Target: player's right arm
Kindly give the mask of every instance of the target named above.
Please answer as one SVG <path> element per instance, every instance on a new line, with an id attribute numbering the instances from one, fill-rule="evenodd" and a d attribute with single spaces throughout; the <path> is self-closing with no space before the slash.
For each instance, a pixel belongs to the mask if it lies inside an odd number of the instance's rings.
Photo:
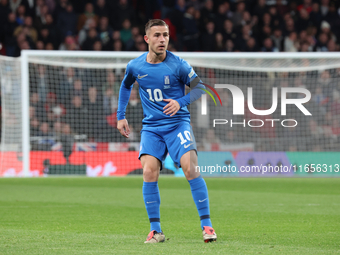
<path id="1" fill-rule="evenodd" d="M 125 75 L 120 88 L 118 104 L 117 117 L 118 122 L 117 123 L 117 128 L 122 135 L 127 138 L 129 137 L 130 131 L 127 120 L 125 118 L 126 107 L 127 107 L 131 92 L 135 79 L 131 66 L 131 61 L 127 66 L 126 70 Z"/>

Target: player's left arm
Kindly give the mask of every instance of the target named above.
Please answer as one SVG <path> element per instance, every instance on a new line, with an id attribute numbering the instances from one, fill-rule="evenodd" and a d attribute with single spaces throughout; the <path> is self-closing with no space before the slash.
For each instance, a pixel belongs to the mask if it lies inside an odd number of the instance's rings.
<path id="1" fill-rule="evenodd" d="M 179 76 L 182 82 L 191 88 L 191 91 L 186 95 L 181 98 L 175 100 L 173 99 L 162 99 L 167 102 L 169 103 L 163 108 L 164 110 L 163 112 L 168 115 L 172 116 L 176 114 L 181 108 L 186 106 L 190 104 L 198 99 L 205 93 L 202 89 L 206 89 L 202 82 L 193 69 L 187 62 L 183 60 L 183 61 L 179 68 L 178 73 L 179 71 Z"/>

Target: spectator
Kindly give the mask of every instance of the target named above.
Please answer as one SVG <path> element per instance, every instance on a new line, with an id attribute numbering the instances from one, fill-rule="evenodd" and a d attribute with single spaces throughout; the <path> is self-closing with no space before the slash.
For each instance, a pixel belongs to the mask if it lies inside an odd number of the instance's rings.
<path id="1" fill-rule="evenodd" d="M 246 12 L 243 12 L 243 16 L 241 21 L 241 25 L 244 26 L 244 25 L 248 25 L 252 28 L 257 22 L 257 20 L 253 18 L 252 20 L 250 13 L 248 11 L 244 11 Z"/>
<path id="2" fill-rule="evenodd" d="M 52 135 L 58 139 L 60 139 L 60 137 L 62 133 L 62 126 L 63 126 L 62 122 L 58 121 L 57 121 L 53 123 L 53 128 Z"/>
<path id="3" fill-rule="evenodd" d="M 215 27 L 214 23 L 211 21 L 207 23 L 206 28 L 206 32 L 203 34 L 201 39 L 202 43 L 202 47 L 203 51 L 214 51 L 215 49 L 216 41 Z"/>
<path id="4" fill-rule="evenodd" d="M 35 117 L 37 117 L 38 121 L 42 122 L 45 121 L 46 121 L 46 116 L 44 108 L 44 104 L 41 100 L 40 102 L 39 94 L 37 92 L 33 92 L 30 97 L 30 106 L 35 108 Z"/>
<path id="5" fill-rule="evenodd" d="M 114 91 L 112 87 L 107 87 L 104 93 L 103 98 L 103 105 L 104 115 L 107 116 L 112 114 L 117 110 L 118 106 L 118 96 L 114 94 Z"/>
<path id="6" fill-rule="evenodd" d="M 106 0 L 97 0 L 95 6 L 95 11 L 94 11 L 97 16 L 100 17 L 106 16 L 107 17 L 109 15 L 108 8 L 106 4 Z"/>
<path id="7" fill-rule="evenodd" d="M 332 134 L 338 137 L 339 137 L 340 133 L 340 121 L 339 121 L 340 119 L 339 118 L 340 116 L 335 116 L 337 117 L 332 120 Z"/>
<path id="8" fill-rule="evenodd" d="M 142 35 L 138 35 L 135 39 L 134 44 L 132 48 L 130 48 L 130 50 L 137 51 L 147 51 L 147 44 L 146 44 Z"/>
<path id="9" fill-rule="evenodd" d="M 26 9 L 24 5 L 20 5 L 16 12 L 17 14 L 16 16 L 16 20 L 19 25 L 23 25 L 24 23 L 24 22 L 26 15 Z M 15 14 L 15 11 L 13 11 L 14 12 Z"/>
<path id="10" fill-rule="evenodd" d="M 259 51 L 258 47 L 257 47 L 255 39 L 252 37 L 250 37 L 247 41 L 247 46 L 246 44 L 245 51 L 248 52 L 255 52 Z"/>
<path id="11" fill-rule="evenodd" d="M 186 11 L 184 15 L 183 22 L 183 27 L 184 31 L 183 32 L 183 39 L 184 47 L 185 45 L 187 51 L 194 51 L 198 50 L 199 46 L 198 42 L 199 32 L 194 16 L 195 10 L 193 6 L 189 6 Z"/>
<path id="12" fill-rule="evenodd" d="M 16 12 L 16 11 L 19 7 L 20 6 L 22 1 L 20 0 L 10 0 L 9 2 L 9 6 L 12 12 Z"/>
<path id="13" fill-rule="evenodd" d="M 61 80 L 59 87 L 59 88 L 57 91 L 57 97 L 60 98 L 60 102 L 65 105 L 69 104 L 70 102 L 70 93 L 76 80 L 74 68 L 70 67 L 65 70 L 65 75 Z"/>
<path id="14" fill-rule="evenodd" d="M 334 31 L 338 31 L 339 27 L 340 29 L 339 14 L 337 10 L 337 8 L 334 2 L 331 2 L 329 6 L 329 10 L 327 14 L 324 19 L 329 23 L 333 30 Z"/>
<path id="15" fill-rule="evenodd" d="M 236 7 L 236 11 L 233 14 L 231 19 L 233 23 L 236 27 L 241 25 L 241 21 L 242 21 L 243 14 L 245 11 L 245 9 L 246 7 L 244 2 L 238 2 Z"/>
<path id="16" fill-rule="evenodd" d="M 257 17 L 258 20 L 260 20 L 263 16 L 267 9 L 266 2 L 266 0 L 258 0 L 258 2 L 256 6 L 255 6 L 253 11 L 253 15 Z"/>
<path id="17" fill-rule="evenodd" d="M 82 50 L 93 50 L 93 46 L 96 41 L 97 41 L 98 37 L 98 36 L 97 32 L 95 28 L 91 28 L 88 32 L 85 40 L 81 46 L 82 48 Z"/>
<path id="18" fill-rule="evenodd" d="M 141 36 L 140 33 L 139 28 L 136 26 L 135 26 L 131 28 L 131 36 L 132 36 L 130 40 L 126 43 L 126 50 L 131 51 L 135 51 L 137 50 L 136 43 L 137 40 L 141 40 L 140 39 L 139 37 Z M 143 42 L 144 40 L 142 36 Z"/>
<path id="19" fill-rule="evenodd" d="M 8 5 L 8 0 L 3 0 L 1 1 L 0 2 L 0 32 L 4 33 L 3 32 L 5 31 L 2 31 L 3 27 L 3 24 L 6 24 L 8 16 L 11 12 L 11 10 Z M 0 36 L 0 40 L 2 39 Z"/>
<path id="20" fill-rule="evenodd" d="M 16 40 L 14 36 L 13 35 L 15 30 L 18 26 L 18 22 L 17 24 L 16 19 L 15 13 L 9 13 L 8 15 L 8 19 L 4 26 L 4 33 L 5 37 L 4 39 L 6 47 L 6 54 L 9 56 L 14 56 L 15 54 L 16 44 Z"/>
<path id="21" fill-rule="evenodd" d="M 38 31 L 42 29 L 43 25 L 46 25 L 46 16 L 48 13 L 49 12 L 48 7 L 47 5 L 42 5 L 40 8 L 39 15 L 36 16 L 34 22 L 34 27 L 38 29 Z"/>
<path id="22" fill-rule="evenodd" d="M 73 11 L 73 5 L 69 3 L 66 6 L 66 11 L 62 12 L 58 15 L 57 28 L 59 29 L 61 37 L 63 38 L 67 36 L 68 35 L 75 35 L 77 31 L 77 16 Z"/>
<path id="23" fill-rule="evenodd" d="M 312 22 L 310 21 L 309 12 L 307 10 L 303 9 L 301 9 L 299 13 L 299 17 L 297 23 L 297 28 L 298 32 L 303 31 L 301 30 L 306 30 L 308 26 L 312 25 Z"/>
<path id="24" fill-rule="evenodd" d="M 56 5 L 55 0 L 45 0 L 45 3 L 48 7 L 49 13 L 54 13 L 54 12 Z"/>
<path id="25" fill-rule="evenodd" d="M 72 51 L 73 50 L 77 50 L 79 49 L 78 45 L 77 45 L 74 37 L 70 35 L 65 37 L 64 43 L 63 43 L 59 46 L 59 50 L 68 50 Z"/>
<path id="26" fill-rule="evenodd" d="M 141 121 L 143 117 L 143 113 L 142 106 L 137 94 L 138 93 L 136 89 L 134 88 L 132 88 L 130 97 L 128 105 L 126 109 L 126 117 L 130 119 L 131 120 L 129 123 L 129 124 L 133 129 L 137 135 L 138 137 L 139 135 L 142 127 L 142 123 Z"/>
<path id="27" fill-rule="evenodd" d="M 304 10 L 308 13 L 310 13 L 312 10 L 312 0 L 303 0 L 303 4 L 299 5 L 297 8 L 298 11 Z"/>
<path id="28" fill-rule="evenodd" d="M 297 36 L 296 32 L 291 32 L 289 36 L 289 38 L 287 35 L 284 41 L 284 51 L 287 52 L 297 52 L 299 45 L 297 40 Z"/>
<path id="29" fill-rule="evenodd" d="M 92 19 L 88 19 L 82 29 L 79 31 L 78 36 L 78 41 L 79 45 L 82 45 L 86 39 L 88 34 L 89 30 L 93 29 L 97 29 L 97 24 L 95 20 L 91 18 Z"/>
<path id="30" fill-rule="evenodd" d="M 123 42 L 125 46 L 126 45 L 128 41 L 132 39 L 131 24 L 130 20 L 126 19 L 125 19 L 122 24 L 122 29 L 120 31 L 120 38 L 122 42 Z"/>
<path id="31" fill-rule="evenodd" d="M 118 40 L 114 40 L 113 45 L 113 51 L 123 51 L 124 49 L 122 41 L 120 39 Z"/>
<path id="32" fill-rule="evenodd" d="M 312 5 L 312 11 L 310 13 L 310 20 L 313 26 L 317 27 L 321 27 L 320 26 L 322 20 L 322 17 L 320 11 L 319 4 L 315 2 Z"/>
<path id="33" fill-rule="evenodd" d="M 39 129 L 40 125 L 39 120 L 35 117 L 31 118 L 30 119 L 30 136 L 34 137 L 39 135 Z"/>
<path id="34" fill-rule="evenodd" d="M 78 96 L 82 98 L 83 100 L 84 96 L 84 90 L 82 82 L 82 80 L 78 78 L 79 79 L 75 79 L 73 83 L 73 89 L 71 89 L 70 94 L 70 95 L 73 99 L 74 96 Z"/>
<path id="35" fill-rule="evenodd" d="M 321 33 L 319 36 L 318 40 L 316 44 L 316 51 L 321 52 L 319 51 L 324 52 L 328 51 L 327 44 L 329 39 L 326 33 Z"/>
<path id="36" fill-rule="evenodd" d="M 103 46 L 103 50 L 109 50 L 111 49 L 110 45 L 111 39 L 112 30 L 113 31 L 111 27 L 109 27 L 109 21 L 108 17 L 104 16 L 100 18 L 100 21 L 98 29 L 98 36 Z M 138 28 L 137 29 L 138 31 Z"/>
<path id="37" fill-rule="evenodd" d="M 203 26 L 209 22 L 210 21 L 215 21 L 216 17 L 216 13 L 215 15 L 213 8 L 214 6 L 214 2 L 211 0 L 206 0 L 204 6 L 201 10 L 201 22 L 199 23 L 203 24 Z"/>
<path id="38" fill-rule="evenodd" d="M 83 102 L 82 97 L 78 96 L 74 96 L 72 99 L 72 103 L 71 108 L 67 109 L 67 113 L 65 117 L 64 118 L 64 122 L 69 123 L 73 131 L 78 134 L 86 134 L 87 132 L 87 124 L 86 120 L 89 118 L 87 108 L 81 103 Z"/>
<path id="39" fill-rule="evenodd" d="M 243 51 L 246 47 L 247 42 L 249 39 L 252 33 L 252 32 L 249 25 L 245 25 L 242 29 L 242 32 L 236 40 L 236 49 L 240 51 Z"/>
<path id="40" fill-rule="evenodd" d="M 270 6 L 269 11 L 270 16 L 271 14 L 272 26 L 273 27 L 281 27 L 282 25 L 282 20 L 281 16 L 279 16 L 277 9 L 275 6 Z"/>
<path id="41" fill-rule="evenodd" d="M 223 37 L 221 33 L 216 33 L 215 38 L 216 44 L 215 42 L 215 47 L 212 49 L 215 51 L 223 51 L 225 50 L 224 46 L 224 42 Z"/>
<path id="42" fill-rule="evenodd" d="M 71 128 L 69 124 L 65 123 L 62 127 L 62 133 L 60 137 L 60 139 L 62 146 L 63 156 L 65 157 L 67 164 L 70 164 L 69 158 L 71 155 L 73 150 L 74 138 L 71 132 Z"/>
<path id="43" fill-rule="evenodd" d="M 265 52 L 278 52 L 278 50 L 273 44 L 272 40 L 270 38 L 266 38 L 263 43 L 262 51 Z"/>
<path id="44" fill-rule="evenodd" d="M 231 40 L 233 41 L 236 40 L 237 35 L 233 28 L 233 23 L 228 19 L 224 21 L 224 30 L 222 32 L 222 36 L 223 34 L 224 41 Z"/>
<path id="45" fill-rule="evenodd" d="M 78 20 L 77 31 L 80 31 L 86 23 L 87 20 L 90 19 L 94 19 L 97 25 L 99 20 L 99 19 L 97 15 L 95 14 L 93 5 L 92 3 L 88 3 L 85 5 L 85 9 L 84 13 L 79 16 Z"/>
<path id="46" fill-rule="evenodd" d="M 333 39 L 332 39 L 328 41 L 327 48 L 329 52 L 332 52 L 339 51 L 339 47 L 338 47 Z"/>
<path id="47" fill-rule="evenodd" d="M 116 80 L 116 76 L 114 72 L 111 70 L 107 71 L 106 80 L 103 86 L 103 94 L 107 88 L 111 88 L 114 89 L 114 94 L 119 94 L 120 82 Z"/>
<path id="48" fill-rule="evenodd" d="M 47 120 L 51 125 L 55 122 L 53 121 L 60 120 L 66 113 L 66 111 L 65 106 L 57 102 L 57 98 L 55 93 L 49 92 L 47 96 L 46 102 L 44 106 L 44 110 L 46 111 L 47 116 Z"/>
<path id="49" fill-rule="evenodd" d="M 130 22 L 134 22 L 134 12 L 133 8 L 129 5 L 128 0 L 119 0 L 118 4 L 115 7 L 112 15 L 111 16 L 112 18 L 110 22 L 111 22 L 111 27 L 115 30 L 120 30 L 123 28 L 122 26 L 125 20 L 129 20 Z"/>
<path id="50" fill-rule="evenodd" d="M 274 31 L 273 35 L 270 37 L 274 44 L 274 45 L 278 50 L 279 51 L 283 51 L 283 44 L 284 40 L 283 39 L 282 32 L 279 28 L 275 28 Z"/>
<path id="51" fill-rule="evenodd" d="M 44 123 L 41 123 L 38 134 L 38 136 L 47 137 L 52 136 L 52 134 L 50 132 L 49 128 L 49 124 L 46 122 L 42 122 Z"/>
<path id="52" fill-rule="evenodd" d="M 223 26 L 226 19 L 230 19 L 233 17 L 233 13 L 230 10 L 230 6 L 228 2 L 224 2 L 218 6 L 218 11 L 214 19 L 216 26 L 216 31 L 218 32 L 222 32 L 223 30 Z M 236 23 L 233 24 L 236 26 L 238 26 L 234 24 Z"/>
<path id="53" fill-rule="evenodd" d="M 59 15 L 64 12 L 66 12 L 67 7 L 68 3 L 68 0 L 59 0 L 58 3 L 55 8 L 54 13 L 54 17 L 53 17 L 56 22 L 59 18 Z"/>
<path id="54" fill-rule="evenodd" d="M 17 36 L 19 33 L 24 32 L 26 33 L 26 36 L 28 36 L 33 40 L 31 41 L 36 42 L 38 37 L 38 35 L 37 31 L 32 25 L 32 19 L 30 16 L 26 16 L 24 20 L 24 24 L 16 28 L 14 32 L 14 36 Z"/>
<path id="55" fill-rule="evenodd" d="M 326 21 L 322 21 L 321 26 L 320 25 L 321 30 L 320 33 L 325 33 L 327 35 L 328 39 L 331 39 L 335 41 L 337 40 L 337 37 L 332 33 L 330 24 Z"/>
<path id="56" fill-rule="evenodd" d="M 45 46 L 43 42 L 41 41 L 37 41 L 36 45 L 36 49 L 39 50 L 44 50 L 45 48 Z"/>
<path id="57" fill-rule="evenodd" d="M 176 29 L 176 35 L 177 37 L 182 35 L 184 27 L 183 26 L 183 22 L 185 11 L 185 1 L 181 0 L 177 0 L 177 4 L 173 10 L 169 13 L 168 14 L 169 19 Z M 181 41 L 181 38 L 180 39 Z"/>
<path id="58" fill-rule="evenodd" d="M 94 51 L 102 51 L 102 44 L 100 40 L 96 40 L 93 45 L 93 47 L 92 47 Z"/>
<path id="59" fill-rule="evenodd" d="M 226 52 L 234 52 L 235 50 L 234 44 L 232 40 L 227 40 L 226 43 Z"/>
<path id="60" fill-rule="evenodd" d="M 218 147 L 221 142 L 219 138 L 216 136 L 215 131 L 214 129 L 208 129 L 205 134 L 202 140 L 203 143 L 206 150 L 209 151 L 215 151 L 220 149 Z"/>
<path id="61" fill-rule="evenodd" d="M 330 101 L 333 97 L 333 93 L 335 88 L 335 84 L 332 83 L 332 80 L 329 71 L 326 70 L 322 72 L 319 79 L 318 80 L 318 86 L 323 89 L 322 90 L 323 93 Z"/>
<path id="62" fill-rule="evenodd" d="M 45 50 L 54 50 L 54 47 L 52 43 L 47 43 L 45 47 Z"/>
<path id="63" fill-rule="evenodd" d="M 56 26 L 52 15 L 51 14 L 47 14 L 45 17 L 46 22 L 44 26 L 43 27 L 47 28 L 49 31 L 49 33 L 53 39 L 53 43 L 57 49 L 58 46 L 59 47 L 60 42 L 60 38 L 56 35 L 58 35 Z"/>
<path id="64" fill-rule="evenodd" d="M 38 38 L 40 42 L 41 41 L 45 44 L 49 43 L 53 43 L 55 39 L 53 37 L 50 33 L 49 29 L 45 25 L 41 28 L 40 33 Z"/>
<path id="65" fill-rule="evenodd" d="M 324 17 L 328 14 L 329 8 L 329 0 L 321 0 L 321 4 L 320 9 L 322 17 Z"/>
<path id="66" fill-rule="evenodd" d="M 48 83 L 45 66 L 41 65 L 40 64 L 37 68 L 37 75 L 32 79 L 33 89 L 32 88 L 33 91 L 38 93 L 39 95 L 39 100 L 44 103 L 46 102 L 47 95 L 49 90 Z"/>
<path id="67" fill-rule="evenodd" d="M 296 32 L 295 25 L 293 18 L 289 15 L 285 20 L 284 36 L 285 34 L 286 36 L 292 33 L 292 32 Z"/>
<path id="68" fill-rule="evenodd" d="M 335 118 L 340 118 L 340 94 L 337 90 L 333 90 L 333 102 L 332 102 L 330 107 L 330 111 Z"/>
<path id="69" fill-rule="evenodd" d="M 286 4 L 282 3 L 286 1 L 282 0 L 276 0 L 276 7 L 279 15 L 282 17 L 287 13 L 289 12 L 289 8 L 286 3 L 284 3 Z"/>
<path id="70" fill-rule="evenodd" d="M 88 90 L 88 103 L 87 101 L 88 116 L 87 121 L 88 119 L 87 128 L 88 128 L 87 132 L 90 138 L 96 138 L 98 132 L 97 132 L 99 124 L 103 119 L 103 110 L 102 105 L 103 105 L 100 101 L 99 95 L 97 90 L 96 87 L 90 87 Z"/>

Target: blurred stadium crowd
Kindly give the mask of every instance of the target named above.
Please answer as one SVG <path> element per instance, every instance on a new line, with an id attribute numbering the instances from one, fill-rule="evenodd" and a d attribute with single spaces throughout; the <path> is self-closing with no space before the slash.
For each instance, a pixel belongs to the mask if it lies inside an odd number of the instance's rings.
<path id="1" fill-rule="evenodd" d="M 243 1 L 231 0 L 204 1 L 200 0 L 119 0 L 113 1 L 101 0 L 85 1 L 67 0 L 0 0 L 0 41 L 2 45 L 1 54 L 11 56 L 20 56 L 20 49 L 77 50 L 91 50 L 104 51 L 111 50 L 144 51 L 148 49 L 143 39 L 144 25 L 150 18 L 162 18 L 169 24 L 171 37 L 170 50 L 189 51 L 245 51 L 249 52 L 260 51 L 272 52 L 277 51 L 293 52 L 298 51 L 339 51 L 340 17 L 339 1 L 321 0 L 317 1 L 309 0 L 292 1 L 282 0 L 247 0 Z"/>
<path id="2" fill-rule="evenodd" d="M 147 51 L 147 46 L 143 38 L 145 22 L 151 18 L 163 18 L 169 24 L 171 37 L 169 51 L 213 51 L 232 52 L 236 51 L 257 52 L 339 51 L 340 15 L 339 3 L 326 0 L 317 1 L 307 0 L 299 1 L 271 0 L 223 1 L 145 0 L 93 1 L 41 0 L 0 0 L 0 40 L 2 45 L 1 54 L 9 56 L 19 56 L 21 49 L 122 51 Z M 30 64 L 30 131 L 32 137 L 43 137 L 47 139 L 38 139 L 33 149 L 49 151 L 55 142 L 55 136 L 73 143 L 74 135 L 78 135 L 78 141 L 95 142 L 120 142 L 124 141 L 116 128 L 116 112 L 120 82 L 123 77 L 123 70 L 104 70 L 73 68 L 65 68 L 53 66 Z M 313 97 L 309 105 L 318 112 L 312 119 L 301 123 L 300 127 L 287 130 L 281 128 L 252 130 L 245 128 L 226 132 L 225 126 L 210 130 L 211 119 L 218 118 L 228 119 L 232 118 L 228 95 L 223 93 L 225 105 L 223 109 L 207 116 L 206 119 L 198 118 L 199 103 L 191 105 L 193 127 L 201 150 L 218 150 L 221 143 L 242 143 L 251 142 L 257 144 L 257 150 L 339 150 L 340 120 L 340 69 L 322 72 L 268 74 L 242 72 L 228 73 L 228 80 L 241 87 L 246 85 L 248 79 L 257 79 L 266 86 L 259 88 L 254 97 L 254 108 L 269 108 L 264 97 L 271 98 L 271 87 L 304 86 L 310 90 Z M 139 133 L 143 116 L 142 108 L 136 85 L 132 91 L 126 115 L 132 130 L 130 141 L 139 141 Z M 227 77 L 218 70 L 203 68 L 195 71 L 202 77 L 208 77 L 212 83 Z M 288 144 L 272 138 L 278 138 L 296 142 Z M 204 144 L 216 144 L 215 148 L 204 148 Z M 298 112 L 292 113 L 299 121 Z M 9 114 L 8 119 L 14 118 Z"/>

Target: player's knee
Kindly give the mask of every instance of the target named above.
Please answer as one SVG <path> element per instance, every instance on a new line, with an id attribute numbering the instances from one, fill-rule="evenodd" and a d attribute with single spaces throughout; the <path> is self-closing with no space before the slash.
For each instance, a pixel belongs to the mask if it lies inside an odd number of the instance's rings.
<path id="1" fill-rule="evenodd" d="M 196 171 L 196 164 L 194 162 L 190 161 L 186 163 L 187 164 L 182 165 L 182 168 L 187 180 L 189 180 L 197 178 L 200 174 L 200 173 Z"/>
<path id="2" fill-rule="evenodd" d="M 150 182 L 157 181 L 158 179 L 160 168 L 157 166 L 148 165 L 144 165 L 143 170 L 143 176 L 144 180 Z"/>
<path id="3" fill-rule="evenodd" d="M 141 157 L 141 161 L 143 169 L 143 175 L 151 176 L 156 175 L 159 173 L 161 165 L 160 161 L 154 157 L 149 155 L 142 155 Z"/>

